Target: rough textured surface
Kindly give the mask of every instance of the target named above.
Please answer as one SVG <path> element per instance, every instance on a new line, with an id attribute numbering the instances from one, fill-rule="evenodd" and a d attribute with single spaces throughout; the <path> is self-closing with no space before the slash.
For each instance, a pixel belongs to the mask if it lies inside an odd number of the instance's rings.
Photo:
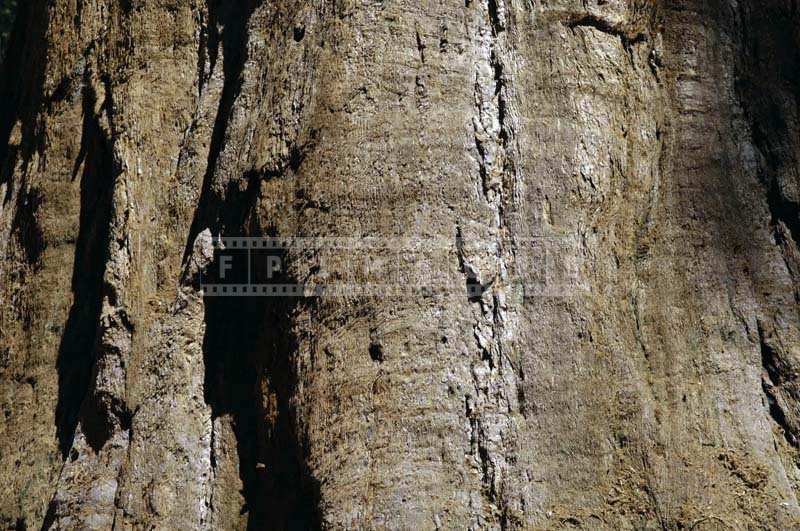
<path id="1" fill-rule="evenodd" d="M 800 11 L 793 0 L 394 0 L 390 1 L 32 0 L 22 4 L 0 81 L 0 522 L 8 529 L 466 528 L 787 529 L 800 526 L 798 447 L 800 432 L 800 113 Z M 449 283 L 480 288 L 477 293 L 369 298 L 203 298 L 200 281 L 214 260 L 213 236 L 394 237 L 453 243 L 428 261 Z M 525 241 L 572 241 L 558 258 L 581 281 L 557 292 L 519 294 L 514 278 L 531 276 Z M 353 255 L 288 248 L 285 281 L 365 281 Z M 397 261 L 397 254 L 375 248 L 365 257 L 376 264 Z"/>

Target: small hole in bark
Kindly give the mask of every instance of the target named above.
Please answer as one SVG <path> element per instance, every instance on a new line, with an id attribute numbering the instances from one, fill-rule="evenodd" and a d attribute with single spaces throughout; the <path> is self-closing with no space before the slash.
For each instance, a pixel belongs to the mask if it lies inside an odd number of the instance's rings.
<path id="1" fill-rule="evenodd" d="M 384 356 L 382 346 L 376 343 L 372 343 L 369 348 L 369 353 L 372 360 L 381 363 L 384 361 Z"/>
<path id="2" fill-rule="evenodd" d="M 466 283 L 468 299 L 471 302 L 479 302 L 485 290 L 485 289 L 480 283 L 477 279 L 470 276 L 467 278 Z"/>
<path id="3" fill-rule="evenodd" d="M 296 26 L 293 31 L 293 35 L 294 39 L 296 42 L 300 42 L 304 38 L 305 32 L 305 27 L 303 26 Z"/>

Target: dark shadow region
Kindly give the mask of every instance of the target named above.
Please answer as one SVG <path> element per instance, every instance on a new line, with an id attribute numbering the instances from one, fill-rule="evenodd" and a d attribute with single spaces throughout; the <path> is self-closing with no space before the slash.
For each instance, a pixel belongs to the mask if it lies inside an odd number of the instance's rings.
<path id="1" fill-rule="evenodd" d="M 72 279 L 73 300 L 60 345 L 57 363 L 59 386 L 56 416 L 57 434 L 62 455 L 66 457 L 71 447 L 83 402 L 91 383 L 102 302 L 103 279 L 108 258 L 109 236 L 114 185 L 118 172 L 114 164 L 112 147 L 105 137 L 93 112 L 95 97 L 87 85 L 84 96 L 84 121 L 80 153 L 75 165 L 76 173 L 82 167 L 80 194 L 81 204 L 78 239 L 76 243 Z"/>

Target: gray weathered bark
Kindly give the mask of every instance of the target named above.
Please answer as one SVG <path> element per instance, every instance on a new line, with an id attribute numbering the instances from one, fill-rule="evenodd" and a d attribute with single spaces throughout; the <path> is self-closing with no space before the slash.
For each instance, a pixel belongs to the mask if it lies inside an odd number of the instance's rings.
<path id="1" fill-rule="evenodd" d="M 800 525 L 798 451 L 800 432 L 800 217 L 800 14 L 793 0 L 455 0 L 419 1 L 31 0 L 23 5 L 0 80 L 0 254 L 0 521 L 9 529 L 468 528 L 788 529 Z M 203 298 L 200 281 L 215 261 L 212 237 L 221 236 L 412 238 L 431 251 L 430 265 L 464 292 L 393 297 Z M 285 280 L 295 282 L 363 281 L 360 265 L 349 252 L 325 254 L 290 246 L 283 255 Z M 530 278 L 530 242 L 571 241 L 558 257 L 580 280 L 569 289 L 522 295 L 514 279 Z M 375 246 L 365 258 L 392 262 L 398 256 Z M 423 245 L 435 241 L 452 243 L 439 255 Z"/>

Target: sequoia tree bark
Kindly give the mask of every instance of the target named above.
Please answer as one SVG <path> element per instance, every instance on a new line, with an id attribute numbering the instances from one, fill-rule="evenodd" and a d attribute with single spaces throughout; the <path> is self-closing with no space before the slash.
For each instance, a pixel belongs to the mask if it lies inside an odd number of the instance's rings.
<path id="1" fill-rule="evenodd" d="M 0 520 L 7 529 L 469 528 L 784 529 L 800 527 L 800 313 L 800 13 L 796 0 L 29 0 L 22 4 L 0 79 Z M 201 279 L 213 265 L 215 236 L 387 239 L 452 243 L 426 262 L 464 292 L 368 297 L 203 297 Z M 285 281 L 302 283 L 360 280 L 361 265 L 347 253 L 324 254 L 289 245 L 283 257 Z M 558 263 L 578 280 L 564 289 L 520 292 L 516 279 L 533 275 L 525 253 L 547 241 L 572 242 L 558 251 Z M 396 252 L 376 245 L 365 256 L 376 264 L 400 260 Z"/>

